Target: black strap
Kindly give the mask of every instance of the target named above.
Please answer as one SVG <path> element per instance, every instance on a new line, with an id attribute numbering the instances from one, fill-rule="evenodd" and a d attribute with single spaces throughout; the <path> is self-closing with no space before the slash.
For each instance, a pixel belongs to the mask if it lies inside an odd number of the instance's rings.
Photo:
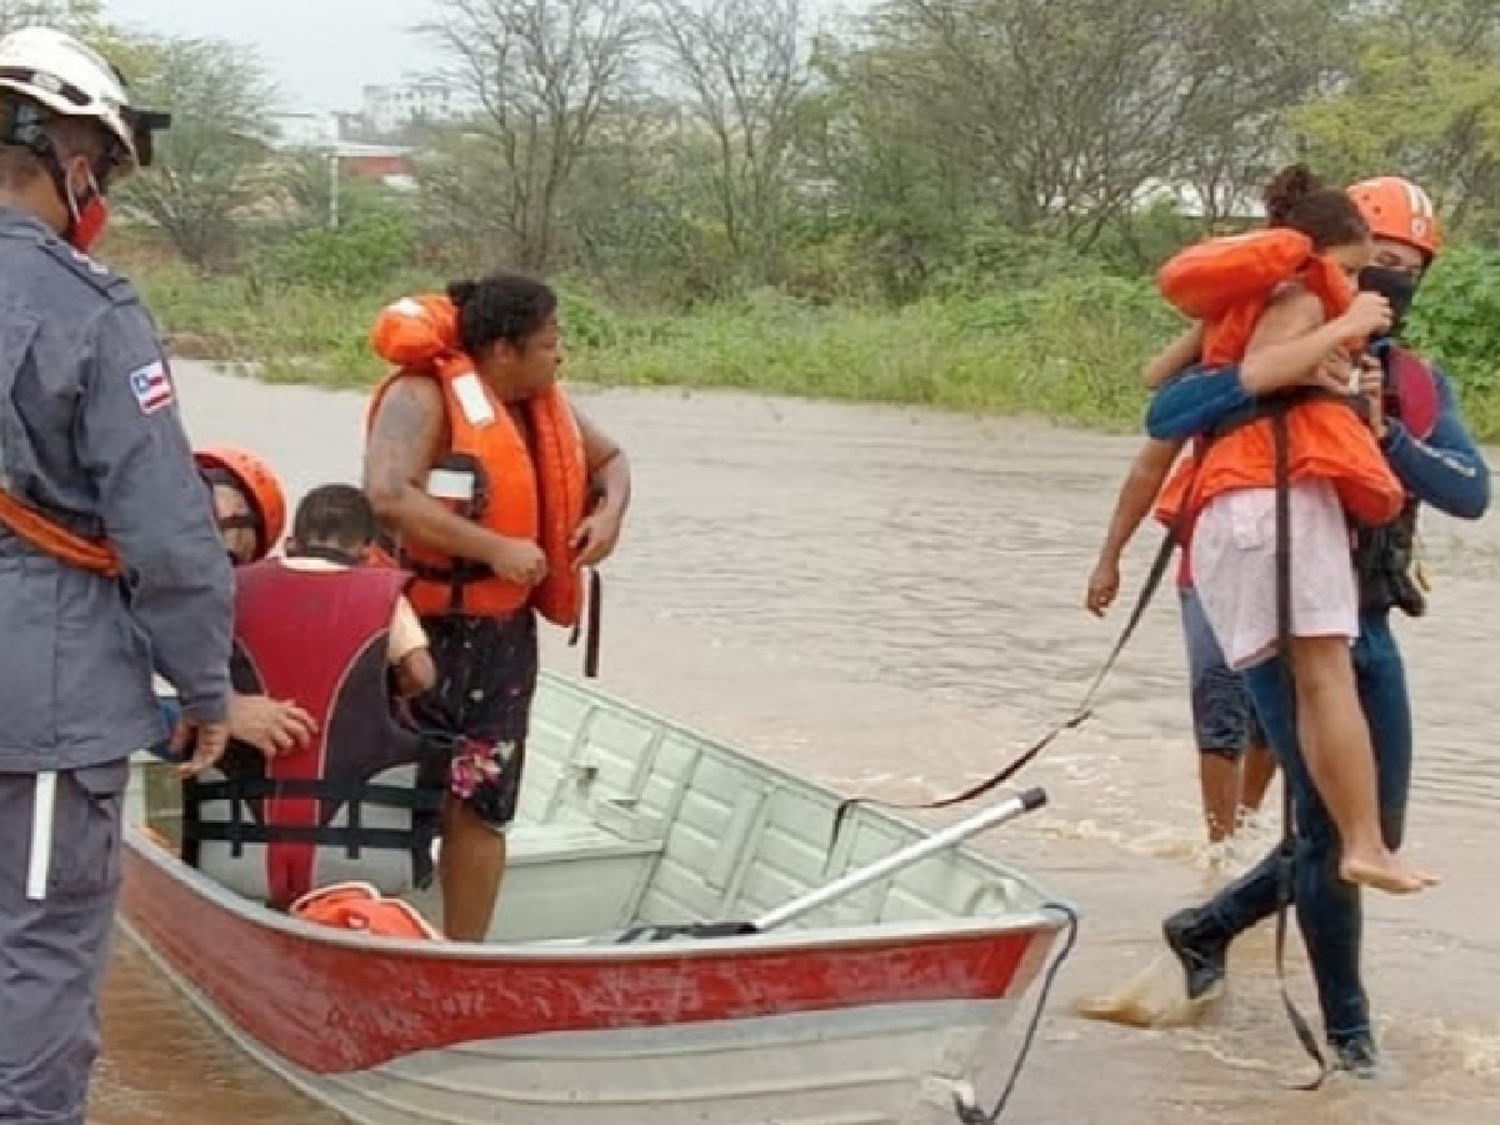
<path id="1" fill-rule="evenodd" d="M 186 779 L 183 788 L 183 860 L 191 866 L 198 866 L 203 841 L 230 842 L 232 855 L 239 859 L 246 844 L 307 843 L 343 848 L 350 859 L 358 859 L 363 849 L 410 851 L 424 850 L 428 842 L 420 829 L 372 829 L 362 824 L 362 808 L 366 805 L 412 811 L 415 820 L 423 814 L 435 815 L 442 808 L 443 791 L 421 786 L 379 784 L 348 779 L 276 779 L 253 777 L 205 781 L 195 778 Z M 267 825 L 249 817 L 246 802 L 276 798 L 302 798 L 336 802 L 346 806 L 349 821 L 343 826 L 311 825 Z M 228 801 L 231 815 L 224 821 L 204 822 L 201 813 L 202 803 L 215 800 Z"/>
<path id="2" fill-rule="evenodd" d="M 1091 716 L 1094 697 L 1136 631 L 1164 577 L 1192 510 L 1203 457 L 1209 445 L 1232 431 L 1266 418 L 1272 422 L 1274 454 L 1278 644 L 1285 673 L 1290 677 L 1291 601 L 1290 568 L 1290 482 L 1288 416 L 1292 408 L 1316 398 L 1331 398 L 1353 405 L 1348 398 L 1312 386 L 1252 401 L 1229 415 L 1200 440 L 1195 467 L 1184 491 L 1184 501 L 1162 541 L 1131 612 L 1115 642 L 1074 712 L 988 778 L 954 795 L 928 802 L 898 804 L 867 797 L 846 798 L 836 809 L 828 853 L 832 854 L 847 815 L 859 803 L 903 810 L 934 810 L 959 805 L 983 795 L 1012 779 L 1066 731 L 1080 728 Z M 1295 825 L 1289 784 L 1283 778 L 1283 815 L 1282 866 L 1278 874 L 1277 965 L 1283 1003 L 1300 1043 L 1321 1069 L 1316 1080 L 1297 1089 L 1316 1090 L 1328 1075 L 1328 1063 L 1309 1024 L 1296 1007 L 1286 987 L 1284 971 L 1285 932 L 1292 895 Z"/>
<path id="3" fill-rule="evenodd" d="M 622 932 L 615 939 L 615 944 L 643 944 L 666 941 L 684 937 L 703 939 L 730 938 L 755 935 L 760 932 L 754 923 L 746 921 L 721 921 L 675 925 L 666 924 L 637 926 Z"/>
<path id="4" fill-rule="evenodd" d="M 1290 441 L 1286 410 L 1272 416 L 1275 498 L 1274 518 L 1275 522 L 1276 641 L 1292 729 L 1296 731 L 1296 698 L 1292 651 L 1293 635 L 1292 588 L 1292 527 L 1291 518 Z M 1275 957 L 1279 991 L 1284 1009 L 1300 1043 L 1320 1069 L 1312 1081 L 1295 1086 L 1299 1090 L 1314 1091 L 1321 1087 L 1329 1072 L 1327 1059 L 1310 1024 L 1297 1007 L 1286 985 L 1285 956 L 1289 921 L 1294 894 L 1295 868 L 1298 844 L 1290 778 L 1282 776 L 1282 840 L 1277 875 L 1277 902 Z"/>
<path id="5" fill-rule="evenodd" d="M 596 568 L 589 568 L 586 590 L 586 605 L 583 613 L 574 625 L 568 642 L 570 646 L 576 646 L 582 638 L 584 642 L 584 678 L 598 678 L 602 644 L 603 587 L 602 577 Z"/>
<path id="6" fill-rule="evenodd" d="M 981 796 L 1006 783 L 1034 760 L 1063 733 L 1082 727 L 1093 715 L 1092 705 L 1094 698 L 1139 626 L 1168 569 L 1180 535 L 1185 528 L 1190 506 L 1186 501 L 1162 541 L 1130 614 L 1109 653 L 1072 714 L 1065 720 L 1055 726 L 989 777 L 958 793 L 929 802 L 913 803 L 888 802 L 869 797 L 853 797 L 842 801 L 835 813 L 828 853 L 832 854 L 847 815 L 856 805 L 865 804 L 904 810 L 935 810 L 962 804 Z M 1196 470 L 1187 490 L 1190 495 L 1196 479 Z"/>
<path id="7" fill-rule="evenodd" d="M 236 858 L 241 857 L 245 844 L 261 844 L 298 843 L 343 848 L 350 859 L 359 859 L 364 849 L 410 852 L 414 849 L 412 833 L 401 829 L 374 829 L 353 823 L 342 826 L 312 825 L 270 825 L 253 821 L 199 823 L 195 831 L 194 840 L 227 842 L 232 845 L 231 854 Z"/>
<path id="8" fill-rule="evenodd" d="M 835 814 L 830 845 L 830 854 L 848 813 L 855 805 L 866 804 L 905 811 L 936 810 L 966 803 L 1009 781 L 1034 760 L 1064 732 L 1082 727 L 1092 716 L 1092 702 L 1137 629 L 1162 582 L 1197 502 L 1195 497 L 1204 456 L 1209 446 L 1233 431 L 1267 418 L 1284 425 L 1289 410 L 1313 399 L 1326 398 L 1348 401 L 1333 392 L 1310 386 L 1255 399 L 1228 414 L 1199 440 L 1195 465 L 1184 492 L 1183 503 L 1164 536 L 1127 621 L 1073 713 L 989 777 L 959 793 L 929 802 L 903 803 L 885 801 L 870 797 L 854 797 L 842 801 Z"/>
<path id="9" fill-rule="evenodd" d="M 354 801 L 384 807 L 422 811 L 435 807 L 441 796 L 415 786 L 383 784 L 346 779 L 278 779 L 262 777 L 248 777 L 207 781 L 196 778 L 187 779 L 196 800 L 253 800 L 299 798 L 345 803 Z"/>

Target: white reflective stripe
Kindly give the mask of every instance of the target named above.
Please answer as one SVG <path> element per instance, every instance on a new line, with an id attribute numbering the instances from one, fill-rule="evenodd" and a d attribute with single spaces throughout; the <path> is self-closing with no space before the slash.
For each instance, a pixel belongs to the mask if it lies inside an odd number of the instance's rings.
<path id="1" fill-rule="evenodd" d="M 477 374 L 469 372 L 455 378 L 451 385 L 453 394 L 470 425 L 477 428 L 492 425 L 496 420 L 496 413 Z"/>
<path id="2" fill-rule="evenodd" d="M 387 311 L 399 315 L 415 318 L 425 317 L 426 313 L 422 305 L 414 299 L 409 297 L 404 297 L 387 306 Z"/>
<path id="3" fill-rule="evenodd" d="M 476 487 L 475 474 L 471 472 L 440 469 L 433 469 L 428 474 L 426 492 L 436 499 L 459 501 L 469 501 L 474 498 Z"/>
<path id="4" fill-rule="evenodd" d="M 1435 209 L 1429 196 L 1423 189 L 1407 180 L 1406 185 L 1410 209 L 1415 216 L 1430 218 L 1434 216 Z"/>
<path id="5" fill-rule="evenodd" d="M 47 896 L 54 831 L 57 775 L 51 770 L 36 775 L 26 890 L 27 899 L 42 902 Z"/>

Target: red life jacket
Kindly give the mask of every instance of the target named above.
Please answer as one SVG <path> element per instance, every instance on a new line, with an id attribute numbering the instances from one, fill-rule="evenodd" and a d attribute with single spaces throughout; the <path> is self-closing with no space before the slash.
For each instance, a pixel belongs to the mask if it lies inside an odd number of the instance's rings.
<path id="1" fill-rule="evenodd" d="M 1399 345 L 1393 344 L 1384 358 L 1387 392 L 1385 406 L 1388 415 L 1399 419 L 1410 433 L 1421 441 L 1429 438 L 1441 414 L 1441 402 L 1436 375 L 1431 366 L 1417 354 Z"/>
<path id="2" fill-rule="evenodd" d="M 358 878 L 391 895 L 427 882 L 432 870 L 430 850 L 443 793 L 441 781 L 424 768 L 424 737 L 397 719 L 387 649 L 393 613 L 411 576 L 383 566 L 305 572 L 270 559 L 237 570 L 234 684 L 237 691 L 296 701 L 319 725 L 314 743 L 268 760 L 255 748 L 234 742 L 217 770 L 184 784 L 183 859 L 237 892 L 283 907 L 317 887 Z M 395 769 L 409 775 L 397 783 L 379 776 Z"/>

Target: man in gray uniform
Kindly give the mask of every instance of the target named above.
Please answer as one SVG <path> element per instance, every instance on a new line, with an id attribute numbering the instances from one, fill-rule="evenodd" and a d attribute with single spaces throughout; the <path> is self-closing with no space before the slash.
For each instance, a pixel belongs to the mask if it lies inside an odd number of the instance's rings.
<path id="1" fill-rule="evenodd" d="M 174 388 L 151 323 L 132 287 L 85 253 L 107 220 L 105 196 L 110 185 L 151 159 L 151 131 L 166 122 L 131 108 L 117 72 L 101 56 L 58 32 L 30 28 L 0 39 L 0 638 L 0 1040 L 0 1121 L 8 1125 L 83 1125 L 90 1072 L 98 1052 L 97 1006 L 120 877 L 121 809 L 130 753 L 157 741 L 163 730 L 152 688 L 152 659 L 181 690 L 184 717 L 176 742 L 197 746 L 183 773 L 204 769 L 225 749 L 233 575 L 177 412 Z"/>

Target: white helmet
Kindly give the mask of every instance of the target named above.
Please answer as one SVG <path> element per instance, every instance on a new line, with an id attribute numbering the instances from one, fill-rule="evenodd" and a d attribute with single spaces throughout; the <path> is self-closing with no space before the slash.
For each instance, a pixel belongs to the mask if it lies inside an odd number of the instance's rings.
<path id="1" fill-rule="evenodd" d="M 119 171 L 126 174 L 152 162 L 152 130 L 166 127 L 170 119 L 166 114 L 144 113 L 132 108 L 121 74 L 99 53 L 68 34 L 49 28 L 29 27 L 0 38 L 0 88 L 15 91 L 61 116 L 95 118 L 119 144 L 112 159 Z"/>

